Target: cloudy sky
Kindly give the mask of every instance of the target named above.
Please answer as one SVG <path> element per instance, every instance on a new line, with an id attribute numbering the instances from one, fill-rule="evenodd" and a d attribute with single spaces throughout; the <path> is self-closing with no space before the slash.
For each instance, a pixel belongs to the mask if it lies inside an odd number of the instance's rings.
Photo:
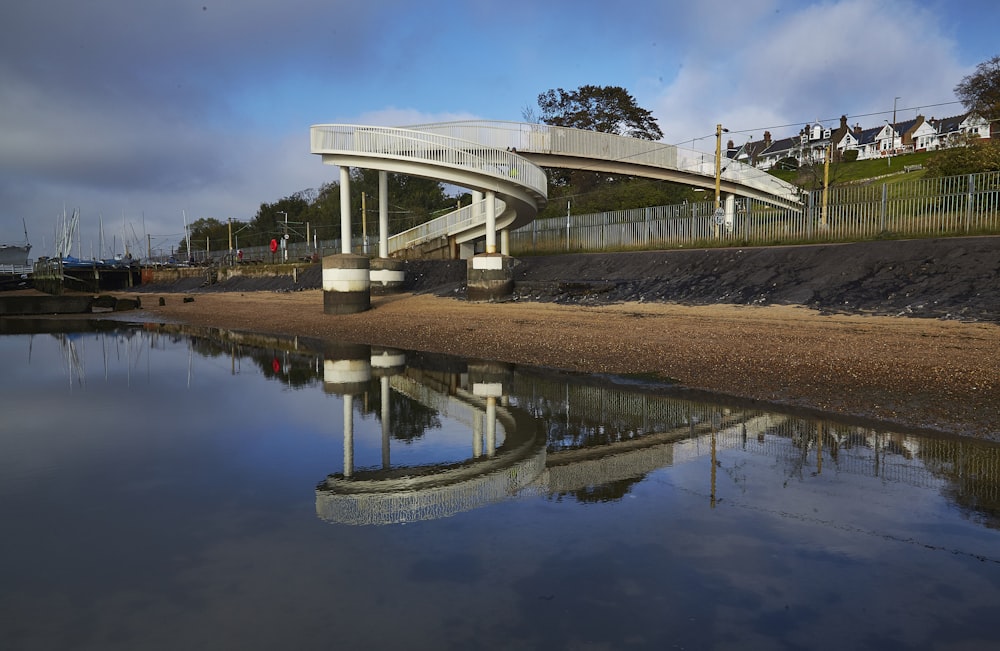
<path id="1" fill-rule="evenodd" d="M 841 114 L 868 127 L 890 117 L 895 101 L 900 119 L 961 114 L 952 88 L 978 64 L 1000 53 L 1000 4 L 994 0 L 629 0 L 618 1 L 367 0 L 7 0 L 0 11 L 0 242 L 23 242 L 23 219 L 36 255 L 51 254 L 58 218 L 65 210 L 80 209 L 83 256 L 92 252 L 102 218 L 107 232 L 118 231 L 166 247 L 182 238 L 184 218 L 252 219 L 260 205 L 336 179 L 337 171 L 309 153 L 309 125 L 336 122 L 402 126 L 419 122 L 473 118 L 517 121 L 545 90 L 590 84 L 624 86 L 658 121 L 668 143 L 712 147 L 717 122 L 731 130 L 734 140 L 789 135 L 815 119 L 835 125 Z"/>

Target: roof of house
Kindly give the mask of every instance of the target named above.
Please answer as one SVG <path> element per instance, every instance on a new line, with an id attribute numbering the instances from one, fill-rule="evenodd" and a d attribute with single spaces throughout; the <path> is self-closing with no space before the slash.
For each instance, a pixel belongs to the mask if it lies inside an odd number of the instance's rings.
<path id="1" fill-rule="evenodd" d="M 935 129 L 940 134 L 944 134 L 956 132 L 960 130 L 960 126 L 966 119 L 969 115 L 969 113 L 963 113 L 965 114 L 938 119 L 931 119 L 930 122 Z"/>

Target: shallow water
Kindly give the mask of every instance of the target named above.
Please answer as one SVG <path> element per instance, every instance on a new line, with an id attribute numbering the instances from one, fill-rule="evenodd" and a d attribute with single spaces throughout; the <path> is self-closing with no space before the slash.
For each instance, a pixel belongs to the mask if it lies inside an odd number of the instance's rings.
<path id="1" fill-rule="evenodd" d="M 1000 641 L 994 620 L 1000 601 L 1000 446 L 696 401 L 672 389 L 405 352 L 218 333 L 208 336 L 149 326 L 94 332 L 43 332 L 0 336 L 4 414 L 0 434 L 0 647 L 7 649 L 350 648 L 470 649 L 994 648 Z"/>

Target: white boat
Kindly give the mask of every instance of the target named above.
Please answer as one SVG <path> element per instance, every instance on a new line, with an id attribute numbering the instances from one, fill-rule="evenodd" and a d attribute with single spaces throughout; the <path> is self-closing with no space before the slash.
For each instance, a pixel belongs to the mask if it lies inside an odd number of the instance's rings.
<path id="1" fill-rule="evenodd" d="M 18 245 L 2 243 L 0 246 L 0 266 L 11 266 L 20 267 L 28 265 L 28 258 L 31 248 L 31 244 L 26 244 Z"/>
<path id="2" fill-rule="evenodd" d="M 24 224 L 25 239 L 23 244 L 18 244 L 0 243 L 0 266 L 6 266 L 23 267 L 28 266 L 28 258 L 32 247 L 28 239 L 26 224 Z"/>

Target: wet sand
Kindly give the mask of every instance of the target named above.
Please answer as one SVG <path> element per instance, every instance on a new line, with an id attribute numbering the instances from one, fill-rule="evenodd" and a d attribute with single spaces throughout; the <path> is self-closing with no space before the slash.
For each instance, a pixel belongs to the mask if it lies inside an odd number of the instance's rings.
<path id="1" fill-rule="evenodd" d="M 885 421 L 897 425 L 1000 440 L 1000 328 L 997 324 L 880 316 L 825 315 L 802 307 L 717 305 L 688 306 L 665 303 L 627 303 L 593 306 L 572 306 L 532 302 L 476 303 L 424 294 L 374 297 L 370 311 L 352 315 L 324 315 L 321 290 L 286 293 L 258 292 L 195 293 L 191 302 L 183 302 L 181 294 L 154 294 L 142 296 L 144 318 L 231 329 L 349 341 L 591 373 L 637 374 L 675 380 L 686 387 L 771 403 Z"/>

